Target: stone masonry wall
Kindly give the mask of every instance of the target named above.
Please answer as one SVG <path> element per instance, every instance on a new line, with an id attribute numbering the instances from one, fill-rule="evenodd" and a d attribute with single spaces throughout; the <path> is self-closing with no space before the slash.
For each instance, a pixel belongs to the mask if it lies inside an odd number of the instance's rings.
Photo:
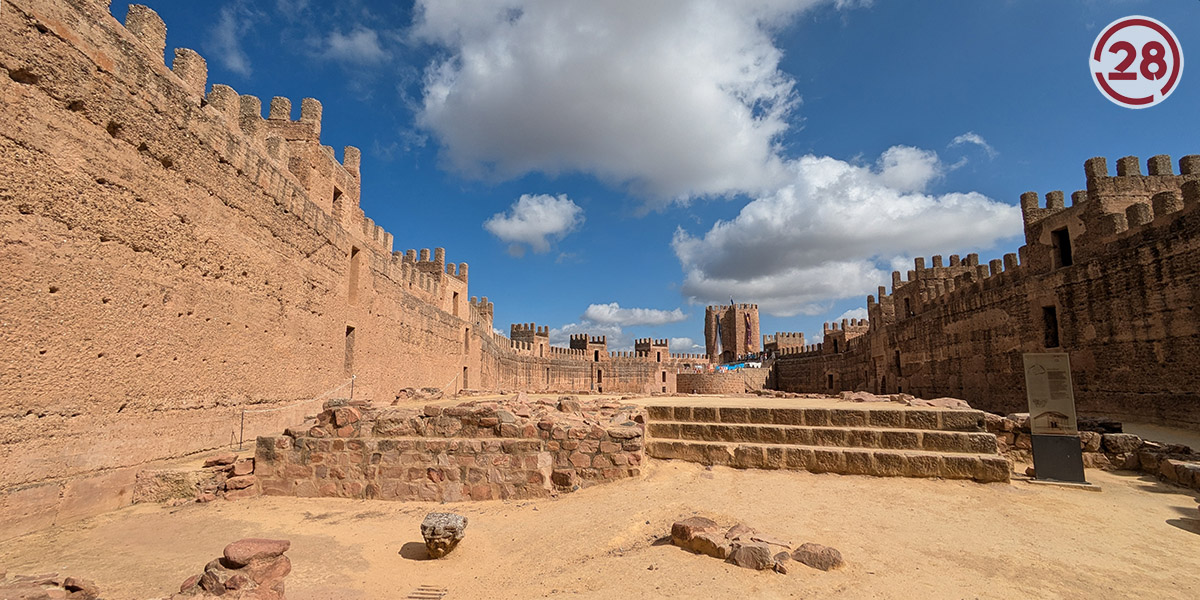
<path id="1" fill-rule="evenodd" d="M 783 357 L 776 363 L 780 389 L 807 392 L 857 389 L 882 393 L 902 392 L 924 397 L 951 396 L 968 400 L 972 406 L 999 413 L 1017 412 L 1026 406 L 1021 353 L 1062 351 L 1070 354 L 1079 413 L 1200 428 L 1200 371 L 1189 366 L 1200 360 L 1200 288 L 1194 284 L 1200 277 L 1200 156 L 1180 159 L 1180 175 L 1173 175 L 1170 157 L 1154 157 L 1149 161 L 1150 175 L 1142 176 L 1137 158 L 1121 158 L 1117 176 L 1109 175 L 1104 159 L 1090 159 L 1086 166 L 1088 190 L 1074 193 L 1072 206 L 1066 207 L 1062 192 L 1050 192 L 1043 208 L 1035 193 L 1021 198 L 1026 222 L 1026 244 L 1019 252 L 981 266 L 976 257 L 934 257 L 930 267 L 921 258 L 905 279 L 894 272 L 892 293 L 868 297 L 869 330 L 834 354 L 827 344 L 815 351 Z M 1063 265 L 1063 238 L 1070 240 L 1068 263 Z"/>
<path id="2" fill-rule="evenodd" d="M 471 402 L 449 407 L 428 406 L 423 409 L 369 409 L 339 401 L 329 403 L 313 427 L 288 429 L 284 435 L 258 438 L 255 463 L 260 490 L 267 495 L 314 497 L 377 498 L 395 500 L 456 501 L 547 497 L 553 492 L 570 492 L 581 486 L 638 475 L 644 458 L 642 415 L 633 406 L 564 397 L 557 402 L 545 400 L 531 401 Z"/>
<path id="3" fill-rule="evenodd" d="M 610 378 L 603 391 L 646 393 L 674 388 L 673 363 L 653 364 L 645 357 L 624 358 L 604 367 L 565 354 L 542 360 L 491 332 L 491 304 L 468 301 L 468 264 L 447 262 L 444 249 L 393 252 L 393 237 L 361 212 L 361 152 L 350 146 L 338 152 L 320 142 L 323 107 L 316 99 L 264 101 L 209 81 L 203 56 L 181 47 L 166 61 L 166 26 L 151 9 L 134 5 L 120 24 L 105 0 L 0 0 L 0 285 L 0 539 L 128 505 L 138 471 L 151 463 L 227 445 L 240 436 L 244 408 L 246 439 L 280 430 L 313 410 L 312 402 L 342 392 L 356 375 L 356 396 L 390 400 L 408 387 L 590 389 L 590 378 Z"/>

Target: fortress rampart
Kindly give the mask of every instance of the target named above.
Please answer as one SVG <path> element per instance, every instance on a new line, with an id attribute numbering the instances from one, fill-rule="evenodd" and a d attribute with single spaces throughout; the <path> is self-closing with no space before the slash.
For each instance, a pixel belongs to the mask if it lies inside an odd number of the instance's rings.
<path id="1" fill-rule="evenodd" d="M 906 277 L 893 273 L 892 289 L 867 298 L 869 322 L 826 327 L 824 342 L 804 353 L 786 356 L 776 363 L 780 388 L 793 391 L 865 390 L 880 393 L 904 392 L 922 397 L 953 396 L 967 399 L 973 406 L 1000 413 L 1023 410 L 1025 401 L 1021 353 L 1061 351 L 1070 353 L 1079 412 L 1200 428 L 1200 372 L 1190 367 L 1200 356 L 1198 269 L 1200 265 L 1200 156 L 1182 157 L 1176 176 L 1169 156 L 1155 156 L 1148 161 L 1148 175 L 1142 175 L 1137 157 L 1118 159 L 1116 177 L 1110 174 L 1103 157 L 1085 162 L 1086 190 L 1075 192 L 1068 207 L 1063 192 L 1021 195 L 1026 242 L 1019 252 L 980 265 L 977 255 L 932 258 L 930 266 L 920 257 Z"/>
<path id="2" fill-rule="evenodd" d="M 129 504 L 136 471 L 159 461 L 267 435 L 320 410 L 320 400 L 342 396 L 390 401 L 405 387 L 547 390 L 640 393 L 674 391 L 675 368 L 685 360 L 657 343 L 644 352 L 610 354 L 602 337 L 581 350 L 549 347 L 546 331 L 514 330 L 511 339 L 493 333 L 494 305 L 469 295 L 468 264 L 449 262 L 445 248 L 393 251 L 395 239 L 360 210 L 361 151 L 350 146 L 339 152 L 321 143 L 323 106 L 316 100 L 277 98 L 266 101 L 208 81 L 206 60 L 192 49 L 174 49 L 166 65 L 166 26 L 152 9 L 134 5 L 120 24 L 105 0 L 0 0 L 0 173 L 0 334 L 0 365 L 0 539 Z"/>

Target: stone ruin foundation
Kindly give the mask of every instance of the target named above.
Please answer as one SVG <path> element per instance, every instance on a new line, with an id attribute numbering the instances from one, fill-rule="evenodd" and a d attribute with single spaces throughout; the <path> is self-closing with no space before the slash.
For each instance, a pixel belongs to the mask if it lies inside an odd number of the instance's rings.
<path id="1" fill-rule="evenodd" d="M 644 459 L 644 417 L 636 406 L 563 397 L 558 400 L 526 400 L 523 394 L 509 400 L 468 402 L 446 407 L 432 405 L 419 409 L 373 406 L 341 400 L 328 401 L 315 421 L 287 429 L 282 435 L 258 437 L 254 473 L 259 491 L 267 495 L 310 497 L 370 498 L 394 500 L 450 501 L 541 498 L 601 482 L 638 476 Z"/>

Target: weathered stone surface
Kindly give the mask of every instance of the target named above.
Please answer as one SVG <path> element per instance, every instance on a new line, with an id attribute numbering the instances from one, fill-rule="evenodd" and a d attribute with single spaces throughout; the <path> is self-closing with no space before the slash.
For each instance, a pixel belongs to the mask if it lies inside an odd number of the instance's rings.
<path id="1" fill-rule="evenodd" d="M 441 558 L 453 550 L 463 538 L 468 521 L 467 517 L 452 513 L 440 513 L 436 512 L 427 514 L 421 525 L 421 533 L 424 539 L 429 555 L 434 558 Z"/>
<path id="2" fill-rule="evenodd" d="M 1093 431 L 1079 431 L 1081 447 L 1082 452 L 1098 452 L 1101 447 L 1102 438 L 1101 434 Z"/>
<path id="3" fill-rule="evenodd" d="M 773 568 L 776 562 L 770 546 L 766 544 L 754 542 L 735 542 L 732 547 L 726 562 L 745 568 L 757 570 L 764 570 Z"/>
<path id="4" fill-rule="evenodd" d="M 838 568 L 844 565 L 844 561 L 840 552 L 834 548 L 814 543 L 804 543 L 791 554 L 793 559 L 808 566 L 825 571 Z"/>
<path id="5" fill-rule="evenodd" d="M 696 534 L 704 532 L 714 532 L 719 530 L 720 526 L 714 521 L 705 517 L 693 516 L 673 523 L 671 531 L 671 536 L 674 544 L 682 546 L 689 542 Z"/>
<path id="6" fill-rule="evenodd" d="M 233 464 L 237 460 L 238 455 L 234 453 L 223 453 L 206 459 L 203 464 L 204 467 L 224 466 Z"/>
<path id="7" fill-rule="evenodd" d="M 1102 444 L 1105 451 L 1118 454 L 1136 451 L 1137 449 L 1141 447 L 1142 441 L 1140 437 L 1134 434 L 1118 433 L 1113 434 L 1102 434 Z"/>
<path id="8" fill-rule="evenodd" d="M 238 460 L 234 464 L 231 473 L 232 476 L 242 476 L 252 474 L 254 471 L 254 460 L 252 457 Z"/>
<path id="9" fill-rule="evenodd" d="M 724 560 L 729 556 L 731 550 L 731 546 L 728 540 L 726 540 L 722 534 L 716 531 L 703 531 L 695 534 L 686 544 L 680 546 L 698 553 Z"/>
<path id="10" fill-rule="evenodd" d="M 247 565 L 252 561 L 280 556 L 290 548 L 290 541 L 258 538 L 247 538 L 229 544 L 224 548 L 223 555 L 230 564 L 236 567 L 241 567 Z"/>

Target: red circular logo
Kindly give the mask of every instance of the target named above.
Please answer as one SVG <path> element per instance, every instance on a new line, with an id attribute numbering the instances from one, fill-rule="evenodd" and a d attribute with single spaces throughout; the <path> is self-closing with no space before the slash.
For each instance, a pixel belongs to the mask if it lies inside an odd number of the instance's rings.
<path id="1" fill-rule="evenodd" d="M 1168 27 L 1155 19 L 1143 16 L 1129 16 L 1110 23 L 1096 38 L 1090 56 L 1090 66 L 1096 86 L 1109 100 L 1121 106 L 1132 109 L 1148 108 L 1165 100 L 1177 87 L 1182 74 L 1184 59 L 1179 41 Z"/>

